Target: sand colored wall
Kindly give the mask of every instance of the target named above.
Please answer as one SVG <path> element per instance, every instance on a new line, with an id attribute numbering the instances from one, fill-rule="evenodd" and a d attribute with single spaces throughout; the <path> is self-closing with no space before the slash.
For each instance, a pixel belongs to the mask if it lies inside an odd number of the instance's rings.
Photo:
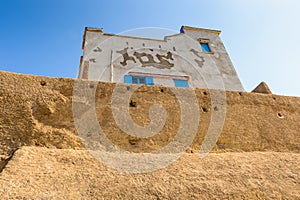
<path id="1" fill-rule="evenodd" d="M 85 148 L 75 129 L 72 107 L 72 99 L 83 105 L 83 112 L 87 112 L 90 106 L 89 102 L 81 100 L 73 94 L 74 79 L 40 77 L 27 75 L 22 75 L 0 71 L 0 196 L 4 199 L 36 198 L 71 199 L 77 198 L 90 199 L 108 198 L 113 199 L 219 199 L 225 198 L 234 199 L 300 199 L 299 186 L 300 118 L 300 98 L 265 94 L 226 92 L 226 116 L 224 128 L 214 149 L 206 158 L 200 159 L 198 152 L 210 122 L 212 112 L 218 112 L 215 108 L 211 108 L 210 94 L 208 90 L 200 89 L 195 90 L 201 110 L 199 128 L 192 144 L 181 158 L 169 166 L 160 170 L 143 174 L 129 174 L 111 169 L 95 158 Z M 81 83 L 89 88 L 96 88 L 96 113 L 99 123 L 109 139 L 121 148 L 133 152 L 149 152 L 160 148 L 168 143 L 177 132 L 180 113 L 179 105 L 170 88 L 143 86 L 131 97 L 130 115 L 139 125 L 145 125 L 149 123 L 148 111 L 151 104 L 156 102 L 164 106 L 169 113 L 165 126 L 160 133 L 149 139 L 142 139 L 127 135 L 121 131 L 114 121 L 111 112 L 111 96 L 115 84 L 94 82 L 82 81 Z M 134 85 L 123 85 L 128 88 Z"/>
<path id="2" fill-rule="evenodd" d="M 86 151 L 67 149 L 53 149 L 30 147 L 23 147 L 15 153 L 13 158 L 0 176 L 0 194 L 3 199 L 124 199 L 149 199 L 153 200 L 162 199 L 257 199 L 265 200 L 280 199 L 300 199 L 299 154 L 291 153 L 263 152 L 227 153 L 211 154 L 201 160 L 197 154 L 186 154 L 167 168 L 150 173 L 142 174 L 128 174 L 110 169 L 93 157 Z"/>
<path id="3" fill-rule="evenodd" d="M 0 122 L 0 136 L 1 154 L 3 158 L 8 156 L 15 149 L 23 145 L 43 146 L 54 148 L 84 148 L 81 140 L 76 135 L 72 110 L 73 79 L 53 78 L 14 74 L 0 71 L 0 105 L 1 109 Z M 295 152 L 300 153 L 300 123 L 300 99 L 296 97 L 291 97 L 250 93 L 226 92 L 227 101 L 225 124 L 214 151 L 218 152 L 229 151 L 274 151 Z M 124 149 L 135 152 L 147 152 L 158 149 L 170 142 L 173 137 L 177 133 L 180 119 L 180 106 L 170 88 L 143 86 L 130 98 L 136 107 L 129 107 L 131 116 L 137 124 L 144 125 L 150 122 L 148 115 L 149 106 L 156 102 L 164 106 L 169 114 L 166 123 L 161 132 L 149 139 L 136 138 L 128 135 L 120 130 L 113 119 L 111 108 L 111 95 L 115 84 L 109 83 L 98 83 L 96 95 L 96 110 L 99 123 L 110 140 Z M 211 106 L 209 91 L 202 89 L 195 89 L 196 94 L 199 101 L 200 115 L 199 129 L 191 147 L 187 151 L 198 152 L 210 122 L 211 112 L 215 112 Z M 83 84 L 94 85 L 97 83 L 87 81 Z M 89 110 L 89 104 L 85 102 L 86 109 Z"/>

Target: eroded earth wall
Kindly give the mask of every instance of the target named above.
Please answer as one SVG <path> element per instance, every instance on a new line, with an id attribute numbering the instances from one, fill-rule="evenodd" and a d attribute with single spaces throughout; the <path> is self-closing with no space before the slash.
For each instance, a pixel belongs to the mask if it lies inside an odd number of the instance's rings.
<path id="1" fill-rule="evenodd" d="M 1 108 L 0 123 L 0 129 L 1 155 L 6 155 L 20 146 L 43 146 L 53 148 L 83 148 L 81 141 L 76 135 L 72 110 L 73 79 L 38 77 L 40 76 L 21 75 L 4 72 L 0 72 L 0 104 Z M 300 133 L 300 99 L 296 97 L 291 97 L 250 93 L 226 92 L 226 116 L 223 130 L 214 151 L 283 151 L 299 153 Z M 109 83 L 86 82 L 84 83 L 97 87 L 95 99 L 97 116 L 100 124 L 105 133 L 109 133 L 108 137 L 117 144 L 130 151 L 144 150 L 149 151 L 168 143 L 177 132 L 180 121 L 180 106 L 171 90 L 163 87 L 142 86 L 132 95 L 131 100 L 132 105 L 128 105 L 132 118 L 137 124 L 144 125 L 149 124 L 149 107 L 155 103 L 163 106 L 168 114 L 165 126 L 160 133 L 149 139 L 142 139 L 129 136 L 119 129 L 114 121 L 111 109 L 111 95 L 115 84 Z M 215 112 L 211 105 L 210 94 L 208 90 L 196 88 L 195 92 L 197 96 L 201 115 L 198 132 L 190 149 L 197 151 L 207 131 L 211 117 L 211 112 Z"/>
<path id="2" fill-rule="evenodd" d="M 55 151 L 61 149 L 66 153 L 63 157 L 68 157 L 68 151 L 78 150 L 78 156 L 86 149 L 75 128 L 72 107 L 72 100 L 77 100 L 73 95 L 74 80 L 65 78 L 52 78 L 17 74 L 0 71 L 0 141 L 1 169 L 2 173 L 14 173 L 9 171 L 14 169 L 19 161 L 15 160 L 10 168 L 5 168 L 16 153 L 28 161 L 32 159 L 39 159 L 39 154 L 35 148 L 42 147 L 40 158 L 44 161 L 49 160 L 49 166 L 55 162 L 48 159 L 46 151 Z M 299 190 L 295 189 L 299 181 L 299 168 L 300 137 L 300 98 L 275 95 L 271 94 L 261 94 L 242 92 L 226 92 L 226 116 L 224 126 L 220 136 L 212 152 L 215 158 L 210 157 L 206 159 L 216 159 L 216 164 L 223 159 L 222 155 L 229 155 L 226 159 L 241 157 L 241 160 L 255 158 L 252 163 L 253 171 L 257 169 L 253 164 L 262 159 L 269 164 L 276 161 L 267 170 L 273 170 L 274 166 L 282 166 L 282 174 L 290 170 L 298 174 L 294 182 L 290 182 L 295 196 L 299 197 Z M 100 125 L 110 141 L 121 148 L 133 152 L 149 152 L 156 150 L 169 143 L 178 131 L 180 119 L 180 105 L 170 88 L 151 86 L 141 86 L 132 96 L 128 106 L 132 119 L 138 124 L 142 126 L 150 123 L 149 108 L 153 103 L 158 103 L 164 107 L 168 114 L 165 125 L 159 133 L 150 138 L 137 138 L 124 133 L 115 123 L 111 109 L 111 97 L 115 84 L 111 83 L 102 83 L 83 81 L 82 83 L 96 89 L 95 101 L 96 115 Z M 199 152 L 200 147 L 209 127 L 212 112 L 217 112 L 218 108 L 211 108 L 210 91 L 203 89 L 195 89 L 200 109 L 200 119 L 198 131 L 191 145 L 186 151 L 186 159 L 193 163 L 195 158 L 191 159 L 188 156 Z M 229 161 L 223 165 L 229 166 L 229 170 L 241 172 Z M 82 102 L 88 111 L 90 102 Z M 27 147 L 31 153 L 23 154 Z M 192 197 L 186 187 L 187 197 Z M 171 198 L 170 194 L 165 194 L 164 198 Z M 282 191 L 286 188 L 277 188 L 276 191 Z M 21 154 L 17 152 L 19 148 L 23 149 Z M 288 163 L 292 169 L 283 166 Z M 261 171 L 256 173 L 266 173 L 262 168 Z M 256 156 L 255 152 L 263 152 Z M 171 167 L 176 169 L 176 163 Z M 35 164 L 42 162 L 35 160 Z M 263 177 L 270 178 L 269 174 Z M 169 173 L 168 169 L 163 173 Z M 120 175 L 114 175 L 116 179 Z M 259 194 L 254 191 L 253 195 Z M 56 156 L 62 154 L 58 152 Z M 230 188 L 234 190 L 234 185 Z M 201 197 L 200 193 L 196 196 Z M 259 186 L 254 184 L 255 188 Z M 268 152 L 272 152 L 269 156 Z"/>

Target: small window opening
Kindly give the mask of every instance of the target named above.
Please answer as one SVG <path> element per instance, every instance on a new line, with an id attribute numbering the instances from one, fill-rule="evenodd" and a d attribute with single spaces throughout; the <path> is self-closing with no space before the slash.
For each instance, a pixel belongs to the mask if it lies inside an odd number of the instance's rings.
<path id="1" fill-rule="evenodd" d="M 141 84 L 154 85 L 153 81 L 153 77 L 149 76 L 137 76 L 125 75 L 124 78 L 124 82 L 126 83 L 137 84 Z"/>
<path id="2" fill-rule="evenodd" d="M 207 39 L 201 39 L 199 40 L 200 44 L 201 47 L 203 52 L 209 53 L 212 52 L 209 44 L 209 40 Z"/>
<path id="3" fill-rule="evenodd" d="M 141 77 L 133 76 L 132 79 L 132 83 L 135 84 L 145 84 L 145 77 Z"/>
<path id="4" fill-rule="evenodd" d="M 212 52 L 210 48 L 208 43 L 200 43 L 201 47 L 202 47 L 202 51 L 205 52 Z"/>
<path id="5" fill-rule="evenodd" d="M 185 88 L 189 88 L 189 85 L 187 80 L 183 80 L 173 79 L 175 87 Z"/>

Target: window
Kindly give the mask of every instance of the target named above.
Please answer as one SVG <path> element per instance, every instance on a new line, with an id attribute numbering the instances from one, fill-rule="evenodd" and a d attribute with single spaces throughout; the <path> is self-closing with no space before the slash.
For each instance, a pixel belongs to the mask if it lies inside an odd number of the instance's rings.
<path id="1" fill-rule="evenodd" d="M 183 80 L 173 79 L 174 83 L 176 87 L 185 88 L 189 88 L 188 81 L 187 80 Z"/>
<path id="2" fill-rule="evenodd" d="M 205 52 L 211 52 L 211 50 L 208 44 L 209 43 L 200 43 L 201 47 L 202 47 L 202 51 Z"/>
<path id="3" fill-rule="evenodd" d="M 145 77 L 142 77 L 132 76 L 132 83 L 135 84 L 145 84 L 146 82 Z"/>
<path id="4" fill-rule="evenodd" d="M 125 75 L 124 77 L 124 81 L 125 83 L 134 84 L 141 84 L 154 85 L 153 81 L 153 77 L 149 76 L 135 76 Z"/>
<path id="5" fill-rule="evenodd" d="M 210 48 L 209 41 L 208 39 L 200 39 L 199 41 L 203 52 L 207 53 L 211 53 L 212 52 Z"/>

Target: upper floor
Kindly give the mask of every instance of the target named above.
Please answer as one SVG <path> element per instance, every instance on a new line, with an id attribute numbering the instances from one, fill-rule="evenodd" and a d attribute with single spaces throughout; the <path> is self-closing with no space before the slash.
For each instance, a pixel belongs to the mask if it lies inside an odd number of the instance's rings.
<path id="1" fill-rule="evenodd" d="M 83 54 L 81 58 L 78 78 L 102 81 L 112 82 L 169 86 L 174 87 L 208 88 L 213 89 L 223 89 L 237 91 L 244 91 L 243 87 L 220 37 L 221 31 L 185 26 L 181 26 L 180 33 L 167 36 L 162 40 L 104 33 L 103 29 L 95 28 L 85 28 L 82 46 Z"/>

